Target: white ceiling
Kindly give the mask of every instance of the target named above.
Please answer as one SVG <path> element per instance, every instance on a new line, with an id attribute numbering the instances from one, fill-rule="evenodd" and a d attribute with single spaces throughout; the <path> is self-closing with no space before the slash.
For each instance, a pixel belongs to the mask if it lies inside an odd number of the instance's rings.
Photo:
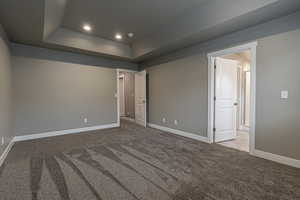
<path id="1" fill-rule="evenodd" d="M 93 28 L 92 34 L 103 38 L 115 40 L 114 35 L 117 33 L 121 33 L 126 36 L 127 33 L 132 32 L 136 35 L 131 39 L 125 36 L 123 42 L 129 43 L 137 38 L 141 38 L 159 29 L 160 26 L 167 24 L 176 18 L 181 16 L 193 8 L 209 1 L 210 0 L 83 0 L 73 0 L 69 0 L 66 8 L 63 22 L 63 26 L 72 30 L 83 32 L 82 27 L 83 24 L 90 24 Z"/>
<path id="2" fill-rule="evenodd" d="M 271 20 L 300 10 L 300 0 L 174 0 L 26 0 L 25 4 L 23 0 L 0 0 L 0 22 L 8 34 L 11 41 L 24 44 L 36 45 L 51 48 L 82 53 L 99 56 L 107 56 L 117 59 L 124 59 L 136 62 L 140 62 L 196 43 L 203 42 Z M 82 32 L 82 24 L 90 24 L 93 29 L 91 33 Z M 125 38 L 121 41 L 116 41 L 114 37 L 116 33 L 122 33 Z M 133 32 L 135 35 L 133 39 L 126 38 L 127 32 Z"/>

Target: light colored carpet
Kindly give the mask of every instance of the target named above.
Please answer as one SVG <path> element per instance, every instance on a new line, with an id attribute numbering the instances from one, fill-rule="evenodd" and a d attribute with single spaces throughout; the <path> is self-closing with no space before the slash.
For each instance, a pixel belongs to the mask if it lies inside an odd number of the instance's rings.
<path id="1" fill-rule="evenodd" d="M 300 170 L 250 156 L 246 153 L 218 145 L 211 145 L 166 133 L 150 128 L 145 129 L 132 123 L 123 121 L 121 128 L 110 129 L 80 134 L 55 137 L 17 143 L 9 154 L 8 158 L 0 170 L 0 200 L 7 200 L 132 200 L 171 200 L 269 200 L 291 200 L 300 199 Z"/>

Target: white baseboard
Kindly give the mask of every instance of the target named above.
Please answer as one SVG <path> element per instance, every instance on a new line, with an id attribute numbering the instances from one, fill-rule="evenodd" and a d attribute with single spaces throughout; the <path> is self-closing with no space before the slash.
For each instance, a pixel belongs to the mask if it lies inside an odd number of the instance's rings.
<path id="1" fill-rule="evenodd" d="M 14 142 L 13 138 L 9 143 L 0 157 L 0 168 L 4 162 L 6 158 L 14 143 Z"/>
<path id="2" fill-rule="evenodd" d="M 13 138 L 7 146 L 4 151 L 0 157 L 0 168 L 12 147 L 14 143 L 15 142 L 36 139 L 57 136 L 69 134 L 75 134 L 83 132 L 91 131 L 96 130 L 106 129 L 119 127 L 118 123 L 115 123 L 111 124 L 97 126 L 74 129 L 72 129 L 59 131 L 47 132 L 38 134 L 34 134 L 22 136 L 17 136 Z M 298 160 L 291 158 L 270 153 L 255 149 L 252 153 L 252 155 L 268 160 L 298 168 L 300 168 L 300 160 Z M 202 142 L 209 143 L 209 139 L 206 137 L 200 136 L 195 134 L 182 131 L 162 126 L 154 124 L 148 123 L 148 126 L 157 129 L 185 137 L 197 140 Z"/>
<path id="3" fill-rule="evenodd" d="M 32 134 L 21 136 L 17 136 L 14 138 L 14 142 L 30 140 L 42 138 L 49 137 L 65 135 L 70 134 L 75 134 L 83 132 L 91 131 L 96 130 L 107 129 L 112 128 L 119 127 L 118 123 L 115 123 L 111 124 L 96 126 L 88 127 L 73 129 L 65 130 L 48 132 L 36 134 Z"/>
<path id="4" fill-rule="evenodd" d="M 292 166 L 293 167 L 300 168 L 300 160 L 298 160 L 291 158 L 274 154 L 270 153 L 255 149 L 253 153 L 252 154 L 257 157 L 263 158 L 267 160 L 269 160 L 286 165 Z"/>
<path id="5" fill-rule="evenodd" d="M 154 124 L 148 123 L 148 126 L 152 128 L 158 129 L 163 131 L 171 133 L 185 137 L 197 140 L 202 142 L 209 143 L 209 141 L 208 137 L 199 136 L 199 135 L 191 133 L 186 132 L 179 130 L 174 129 L 162 126 Z"/>

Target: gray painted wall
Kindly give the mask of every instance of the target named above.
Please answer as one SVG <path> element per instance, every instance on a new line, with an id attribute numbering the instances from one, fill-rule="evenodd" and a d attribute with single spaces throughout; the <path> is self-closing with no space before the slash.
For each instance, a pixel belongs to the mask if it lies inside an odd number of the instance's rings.
<path id="1" fill-rule="evenodd" d="M 257 86 L 256 131 L 256 148 L 260 150 L 294 158 L 300 160 L 300 149 L 299 145 L 300 139 L 300 108 L 299 104 L 300 100 L 300 92 L 299 88 L 300 82 L 300 64 L 299 60 L 300 50 L 300 29 L 297 30 L 261 39 L 260 38 L 257 50 Z M 285 100 L 280 99 L 280 90 L 289 90 L 289 99 Z"/>
<path id="2" fill-rule="evenodd" d="M 197 134 L 203 136 L 207 136 L 207 62 L 206 55 L 200 54 L 164 64 L 147 69 L 149 76 L 149 122 L 152 123 Z M 178 120 L 178 125 L 174 125 L 174 120 Z M 166 118 L 166 123 L 161 122 L 163 118 Z"/>
<path id="3" fill-rule="evenodd" d="M 293 158 L 300 160 L 299 142 L 300 138 L 299 132 L 300 128 L 300 112 L 299 105 L 300 99 L 299 86 L 300 80 L 299 75 L 300 29 L 291 31 L 263 38 L 258 40 L 257 63 L 257 81 L 256 148 L 260 150 Z M 206 50 L 201 50 L 198 54 L 175 60 L 148 68 L 149 74 L 149 122 L 168 127 L 206 136 L 207 122 L 207 63 Z M 290 91 L 290 98 L 287 100 L 280 100 L 280 90 L 286 90 Z M 180 121 L 177 127 L 173 122 L 176 118 Z M 167 123 L 162 123 L 163 116 L 167 119 Z"/>
<path id="4" fill-rule="evenodd" d="M 10 50 L 9 48 L 7 39 L 3 29 L 1 25 L 0 26 L 0 154 L 1 156 L 3 152 L 9 143 L 12 139 L 14 135 L 13 132 L 13 117 L 12 92 L 11 69 L 11 61 Z M 4 139 L 4 145 L 1 144 L 2 136 Z"/>
<path id="5" fill-rule="evenodd" d="M 42 58 L 39 58 L 27 56 L 13 55 L 13 83 L 15 107 L 15 131 L 17 135 L 22 135 L 78 128 L 115 123 L 117 122 L 117 102 L 115 96 L 117 87 L 116 78 L 116 70 L 114 69 L 88 65 L 71 63 Z M 88 120 L 88 124 L 83 123 L 85 116 Z M 30 51 L 30 47 L 26 50 Z"/>

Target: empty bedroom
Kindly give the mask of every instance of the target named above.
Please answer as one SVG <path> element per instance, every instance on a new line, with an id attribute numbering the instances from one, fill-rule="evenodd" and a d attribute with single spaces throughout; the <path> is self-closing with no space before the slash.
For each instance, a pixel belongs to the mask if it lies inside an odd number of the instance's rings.
<path id="1" fill-rule="evenodd" d="M 300 95 L 299 91 L 300 77 L 300 0 L 147 0 L 0 0 L 0 200 L 244 200 L 300 200 Z"/>

